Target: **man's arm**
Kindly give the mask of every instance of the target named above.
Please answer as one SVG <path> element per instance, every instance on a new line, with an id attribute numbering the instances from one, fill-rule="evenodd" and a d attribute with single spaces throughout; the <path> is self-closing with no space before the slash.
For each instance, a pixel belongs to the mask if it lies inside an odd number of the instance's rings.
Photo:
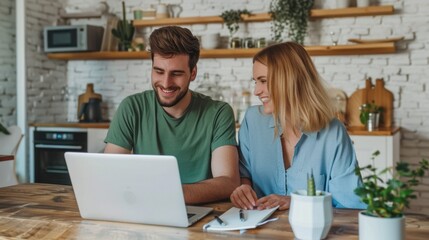
<path id="1" fill-rule="evenodd" d="M 211 167 L 213 178 L 192 184 L 184 184 L 183 187 L 184 196 L 186 204 L 194 204 L 217 201 L 219 200 L 228 199 L 235 188 L 239 186 L 240 182 L 238 167 L 238 154 L 236 146 L 227 145 L 216 148 L 212 153 Z"/>
<path id="2" fill-rule="evenodd" d="M 129 154 L 132 152 L 129 150 L 124 148 L 117 145 L 111 143 L 107 143 L 105 149 L 104 148 L 104 153 L 110 153 L 125 154 Z"/>

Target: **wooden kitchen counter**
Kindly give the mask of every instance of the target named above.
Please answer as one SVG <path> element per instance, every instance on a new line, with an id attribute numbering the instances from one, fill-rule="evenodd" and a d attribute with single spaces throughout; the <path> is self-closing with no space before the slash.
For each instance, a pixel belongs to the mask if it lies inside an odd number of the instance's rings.
<path id="1" fill-rule="evenodd" d="M 274 215 L 280 219 L 241 234 L 237 231 L 219 232 L 204 232 L 201 226 L 213 219 L 214 214 L 220 214 L 231 207 L 231 203 L 227 202 L 208 204 L 206 205 L 213 207 L 215 211 L 189 228 L 182 228 L 102 221 L 85 220 L 80 217 L 72 188 L 68 186 L 43 184 L 24 184 L 4 188 L 0 188 L 0 239 L 22 239 L 136 239 L 294 239 L 288 220 L 288 211 L 277 211 Z M 334 209 L 334 221 L 329 234 L 328 239 L 358 239 L 358 210 L 346 210 Z M 406 220 L 406 239 L 426 239 L 429 234 L 429 216 L 414 214 L 408 214 Z"/>
<path id="2" fill-rule="evenodd" d="M 5 161 L 14 160 L 14 156 L 12 155 L 1 155 L 0 153 L 0 161 Z"/>
<path id="3" fill-rule="evenodd" d="M 108 129 L 110 124 L 110 122 L 104 122 L 90 123 L 70 122 L 67 122 L 63 123 L 33 123 L 29 124 L 29 126 L 36 127 L 57 127 L 76 128 L 104 128 Z"/>
<path id="4" fill-rule="evenodd" d="M 375 136 L 391 136 L 395 134 L 396 132 L 400 131 L 400 127 L 391 127 L 385 128 L 387 127 L 381 127 L 375 130 L 370 132 L 366 130 L 365 126 L 356 126 L 354 127 L 347 127 L 347 130 L 350 135 L 356 135 Z"/>

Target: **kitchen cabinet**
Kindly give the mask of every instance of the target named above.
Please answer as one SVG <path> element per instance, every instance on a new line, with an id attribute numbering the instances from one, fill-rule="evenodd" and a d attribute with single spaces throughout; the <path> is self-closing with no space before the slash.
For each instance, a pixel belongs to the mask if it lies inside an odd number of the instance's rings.
<path id="1" fill-rule="evenodd" d="M 385 135 L 375 132 L 368 133 L 368 134 L 375 133 L 371 135 L 363 135 L 358 133 L 357 135 L 350 134 L 356 153 L 357 158 L 360 168 L 367 165 L 372 163 L 379 171 L 387 167 L 391 167 L 400 161 L 400 133 L 399 128 L 395 128 L 392 132 Z M 381 153 L 375 159 L 373 163 L 371 159 L 373 153 L 378 150 Z M 387 175 L 379 176 L 385 181 L 390 177 L 387 173 Z M 362 172 L 362 176 L 369 175 L 364 172 Z"/>
<path id="2" fill-rule="evenodd" d="M 394 43 L 374 43 L 370 44 L 356 44 L 332 46 L 304 46 L 311 56 L 343 55 L 381 54 L 392 53 L 396 52 L 396 48 Z M 363 16 L 386 15 L 394 13 L 394 8 L 391 4 L 384 6 L 375 6 L 356 8 L 330 9 L 312 9 L 310 15 L 310 19 L 313 20 L 324 18 L 345 17 Z M 150 59 L 150 54 L 144 50 L 140 52 L 98 52 L 76 53 L 56 53 L 48 54 L 48 58 L 62 60 L 103 60 L 126 59 Z M 134 20 L 133 23 L 135 27 L 148 27 L 170 25 L 208 24 L 213 23 L 223 23 L 223 19 L 218 16 L 208 16 L 204 17 L 194 17 L 170 18 L 147 20 Z M 261 49 L 223 49 L 201 50 L 201 58 L 247 58 L 251 57 Z M 271 21 L 270 13 L 260 13 L 247 16 L 243 16 L 244 22 L 254 22 Z"/>

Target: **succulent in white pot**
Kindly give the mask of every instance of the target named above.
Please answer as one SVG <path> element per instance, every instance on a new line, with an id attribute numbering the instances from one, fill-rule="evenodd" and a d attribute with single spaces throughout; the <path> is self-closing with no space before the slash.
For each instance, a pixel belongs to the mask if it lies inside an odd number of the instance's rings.
<path id="1" fill-rule="evenodd" d="M 324 239 L 328 234 L 333 221 L 332 198 L 332 194 L 328 192 L 318 191 L 315 188 L 313 173 L 311 173 L 307 178 L 307 190 L 300 190 L 296 191 L 291 194 L 291 204 L 289 212 L 289 221 L 294 234 L 297 239 Z"/>

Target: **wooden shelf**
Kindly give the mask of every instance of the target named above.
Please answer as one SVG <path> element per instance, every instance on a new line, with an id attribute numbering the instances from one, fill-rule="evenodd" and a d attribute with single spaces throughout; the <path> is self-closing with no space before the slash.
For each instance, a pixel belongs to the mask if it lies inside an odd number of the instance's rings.
<path id="1" fill-rule="evenodd" d="M 47 54 L 48 58 L 52 59 L 63 60 L 105 60 L 126 59 L 147 59 L 151 58 L 149 52 L 145 51 L 137 52 L 128 52 L 114 51 L 112 52 L 90 52 L 68 53 L 53 53 Z"/>
<path id="2" fill-rule="evenodd" d="M 394 13 L 394 7 L 391 5 L 387 5 L 385 6 L 375 6 L 355 8 L 329 9 L 315 9 L 311 10 L 310 17 L 312 19 L 342 17 L 364 16 L 381 15 L 388 15 Z M 139 27 L 157 26 L 170 25 L 181 25 L 200 24 L 219 23 L 223 23 L 223 19 L 218 16 L 207 16 L 205 17 L 193 17 L 171 18 L 158 19 L 142 20 L 134 20 L 133 22 L 134 26 Z M 269 13 L 258 13 L 260 14 L 243 15 L 244 22 L 255 22 L 270 21 L 271 17 Z"/>
<path id="3" fill-rule="evenodd" d="M 396 52 L 395 43 L 372 43 L 370 44 L 356 44 L 332 46 L 304 46 L 310 55 L 315 56 L 344 55 L 380 54 L 392 53 Z M 48 54 L 48 58 L 60 60 L 102 60 L 135 59 L 150 59 L 150 54 L 144 50 L 140 52 L 91 52 L 69 53 L 54 53 Z M 253 48 L 251 49 L 224 49 L 202 50 L 201 49 L 200 58 L 251 58 L 261 49 Z"/>
<path id="4" fill-rule="evenodd" d="M 357 7 L 337 9 L 315 9 L 311 10 L 311 14 L 310 16 L 312 19 L 325 18 L 346 17 L 361 16 L 387 15 L 389 15 L 394 13 L 394 9 L 393 5 L 388 5 L 384 6 L 379 6 L 361 7 Z"/>

